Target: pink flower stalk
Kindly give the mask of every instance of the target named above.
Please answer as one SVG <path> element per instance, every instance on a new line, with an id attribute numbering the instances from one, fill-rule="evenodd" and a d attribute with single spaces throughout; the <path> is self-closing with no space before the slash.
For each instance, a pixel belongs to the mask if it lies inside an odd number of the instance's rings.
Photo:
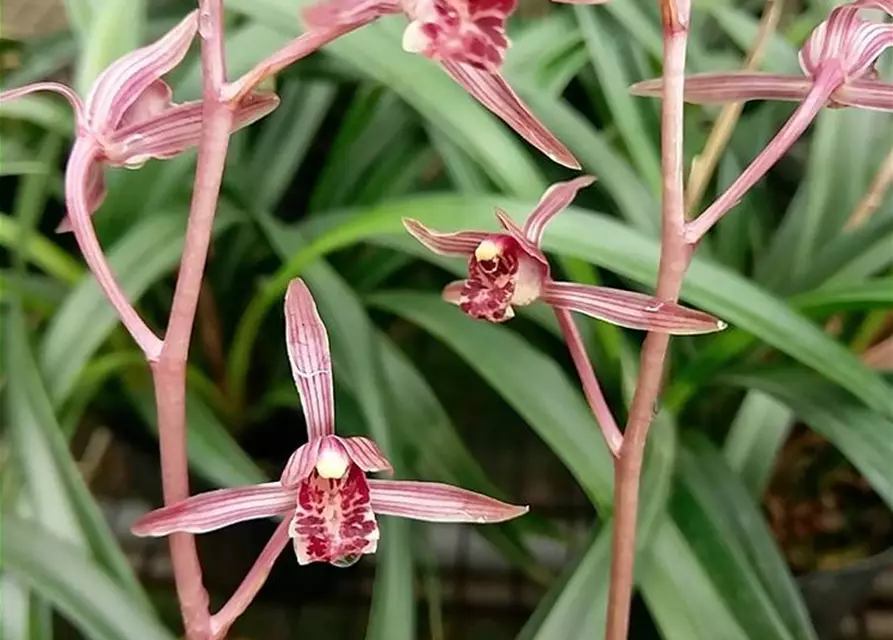
<path id="1" fill-rule="evenodd" d="M 389 462 L 375 443 L 364 437 L 343 438 L 334 434 L 334 409 L 332 372 L 327 333 L 309 290 L 299 278 L 291 281 L 285 298 L 286 340 L 292 373 L 301 398 L 308 431 L 308 442 L 292 454 L 278 482 L 206 492 L 147 514 L 131 528 L 135 536 L 161 536 L 176 532 L 204 533 L 247 520 L 280 516 L 289 518 L 287 532 L 300 565 L 322 561 L 338 566 L 349 566 L 363 555 L 376 552 L 379 535 L 376 514 L 393 515 L 427 521 L 489 523 L 500 522 L 523 515 L 529 508 L 509 504 L 450 485 L 424 482 L 366 479 L 366 473 L 392 470 Z M 279 554 L 270 554 L 269 563 Z"/>
<path id="2" fill-rule="evenodd" d="M 701 74 L 686 78 L 685 100 L 692 103 L 736 102 L 760 99 L 796 101 L 800 103 L 794 113 L 775 137 L 729 188 L 698 218 L 686 226 L 686 241 L 695 243 L 762 178 L 799 138 L 823 107 L 855 107 L 883 111 L 893 111 L 893 84 L 878 80 L 875 65 L 880 55 L 888 48 L 893 47 L 893 24 L 865 20 L 859 16 L 863 10 L 878 9 L 893 17 L 893 0 L 855 0 L 832 10 L 827 20 L 814 29 L 798 55 L 804 77 L 752 72 L 717 73 Z M 636 84 L 630 89 L 635 95 L 660 96 L 663 80 L 655 79 Z"/>
<path id="3" fill-rule="evenodd" d="M 404 226 L 410 234 L 436 254 L 468 257 L 468 278 L 448 284 L 442 293 L 445 301 L 459 306 L 469 316 L 494 322 L 503 322 L 515 316 L 514 306 L 525 306 L 539 299 L 557 309 L 578 312 L 622 327 L 680 335 L 709 333 L 724 329 L 726 324 L 710 315 L 640 293 L 605 287 L 555 281 L 551 278 L 548 260 L 540 247 L 543 234 L 548 223 L 571 203 L 579 189 L 591 184 L 595 179 L 590 176 L 582 176 L 570 181 L 555 183 L 546 192 L 521 228 L 503 211 L 497 208 L 496 215 L 504 232 L 474 231 L 439 233 L 412 219 L 403 219 Z"/>
<path id="4" fill-rule="evenodd" d="M 580 165 L 571 153 L 536 117 L 511 88 L 499 71 L 511 42 L 506 34 L 506 22 L 517 6 L 516 0 L 323 0 L 304 11 L 304 19 L 310 30 L 258 65 L 229 88 L 230 95 L 236 96 L 256 85 L 264 78 L 332 41 L 381 17 L 394 14 L 403 14 L 410 20 L 403 36 L 403 48 L 408 52 L 420 54 L 438 62 L 445 71 L 471 95 L 504 121 L 534 146 L 557 163 L 579 170 Z M 587 0 L 567 0 L 577 4 L 595 4 Z"/>
<path id="5" fill-rule="evenodd" d="M 73 230 L 86 260 L 104 291 L 118 311 L 123 322 L 150 360 L 157 359 L 162 343 L 137 314 L 116 282 L 96 237 L 90 219 L 105 197 L 104 172 L 105 165 L 132 168 L 137 168 L 152 158 L 162 159 L 171 158 L 198 144 L 201 132 L 202 103 L 198 101 L 181 104 L 172 103 L 172 90 L 162 78 L 183 60 L 197 31 L 198 11 L 193 11 L 158 41 L 127 54 L 110 65 L 96 80 L 85 101 L 67 86 L 54 82 L 40 82 L 0 93 L 0 103 L 39 91 L 52 91 L 63 95 L 74 108 L 76 123 L 76 137 L 66 168 L 65 191 L 68 214 L 59 226 L 59 231 Z M 245 94 L 235 109 L 233 131 L 247 126 L 275 109 L 279 101 L 275 94 Z"/>

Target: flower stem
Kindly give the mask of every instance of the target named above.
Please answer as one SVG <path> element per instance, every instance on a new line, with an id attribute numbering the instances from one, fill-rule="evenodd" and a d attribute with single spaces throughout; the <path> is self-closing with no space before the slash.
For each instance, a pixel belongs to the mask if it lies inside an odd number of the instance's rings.
<path id="1" fill-rule="evenodd" d="M 649 332 L 642 347 L 639 375 L 624 435 L 623 445 L 615 469 L 614 517 L 610 584 L 606 631 L 606 640 L 627 640 L 633 585 L 639 488 L 647 434 L 652 420 L 653 410 L 660 391 L 670 338 L 669 334 Z M 677 301 L 692 250 L 685 242 L 685 207 L 683 183 L 684 164 L 682 141 L 683 137 L 684 75 L 690 13 L 690 0 L 661 0 L 664 42 L 663 92 L 661 126 L 662 182 L 662 243 L 656 294 L 659 299 Z"/>
<path id="2" fill-rule="evenodd" d="M 74 234 L 82 254 L 97 282 L 116 311 L 125 327 L 144 354 L 147 360 L 151 362 L 157 359 L 161 350 L 162 342 L 146 324 L 132 305 L 116 280 L 96 235 L 89 212 L 85 204 L 84 183 L 93 163 L 97 161 L 99 150 L 92 141 L 80 137 L 74 144 L 68 162 L 65 190 L 69 220 Z"/>
<path id="3" fill-rule="evenodd" d="M 287 516 L 278 526 L 273 535 L 235 592 L 218 613 L 214 614 L 211 620 L 212 637 L 216 639 L 225 637 L 230 626 L 247 608 L 256 596 L 268 577 L 273 566 L 289 540 L 288 532 L 290 520 Z"/>
<path id="4" fill-rule="evenodd" d="M 571 312 L 565 309 L 553 307 L 575 366 L 578 372 L 585 395 L 592 411 L 601 429 L 607 445 L 615 459 L 619 454 L 623 441 L 623 437 L 602 392 L 594 370 L 591 364 L 578 329 L 573 320 Z"/>
<path id="5" fill-rule="evenodd" d="M 233 118 L 233 112 L 222 94 L 226 81 L 223 34 L 222 0 L 200 0 L 200 27 L 203 80 L 203 121 L 195 180 L 183 252 L 167 331 L 159 359 L 153 366 L 164 496 L 165 504 L 170 505 L 189 497 L 187 445 L 186 438 L 186 365 L 190 342 L 222 179 Z M 202 584 L 202 575 L 194 538 L 191 534 L 179 533 L 170 535 L 171 555 L 175 580 L 187 637 L 191 640 L 206 640 L 212 636 L 207 594 Z"/>
<path id="6" fill-rule="evenodd" d="M 723 194 L 699 216 L 687 224 L 685 231 L 685 238 L 688 243 L 695 244 L 730 210 L 739 202 L 742 198 L 790 148 L 801 136 L 827 102 L 831 95 L 844 82 L 844 72 L 839 62 L 831 60 L 822 65 L 814 79 L 814 84 L 788 120 L 778 133 Z"/>

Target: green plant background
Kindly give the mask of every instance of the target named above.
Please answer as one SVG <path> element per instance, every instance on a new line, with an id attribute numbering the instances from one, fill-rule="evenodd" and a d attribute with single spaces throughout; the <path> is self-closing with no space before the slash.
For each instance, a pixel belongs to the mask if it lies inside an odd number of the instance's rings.
<path id="1" fill-rule="evenodd" d="M 535 594 L 536 607 L 516 603 L 511 616 L 474 623 L 443 595 L 448 576 L 433 566 L 428 527 L 386 519 L 379 555 L 351 570 L 302 569 L 285 553 L 267 590 L 233 635 L 239 637 L 410 639 L 476 637 L 552 640 L 601 638 L 607 593 L 613 480 L 610 463 L 547 309 L 531 308 L 507 326 L 474 322 L 439 301 L 438 289 L 464 266 L 426 253 L 401 231 L 400 217 L 410 216 L 441 229 L 495 228 L 494 204 L 523 219 L 548 184 L 569 174 L 544 160 L 428 61 L 400 51 L 401 19 L 386 19 L 339 41 L 276 78 L 282 104 L 274 114 L 233 138 L 189 375 L 189 447 L 196 488 L 252 483 L 271 476 L 304 437 L 282 344 L 281 297 L 289 277 L 306 278 L 329 328 L 335 364 L 340 432 L 369 433 L 385 447 L 403 477 L 448 481 L 525 503 L 524 487 L 545 486 L 557 504 L 578 495 L 590 534 L 580 538 L 547 511 L 478 532 Z M 719 335 L 675 340 L 669 379 L 649 446 L 641 509 L 634 638 L 796 640 L 818 638 L 794 574 L 853 561 L 893 546 L 893 396 L 889 380 L 858 357 L 886 325 L 893 302 L 893 200 L 888 196 L 863 228 L 844 232 L 844 225 L 893 143 L 893 122 L 887 115 L 827 109 L 806 137 L 702 244 L 686 281 L 682 299 L 727 321 L 731 328 Z M 84 267 L 71 238 L 51 234 L 62 214 L 62 171 L 73 117 L 58 99 L 38 97 L 0 106 L 3 404 L 3 627 L 9 638 L 174 638 L 179 627 L 170 584 L 140 584 L 126 533 L 112 530 L 94 495 L 159 497 L 151 393 L 145 365 Z M 629 97 L 629 84 L 659 74 L 661 39 L 655 2 L 620 0 L 598 7 L 568 7 L 530 0 L 513 21 L 506 75 L 532 108 L 598 179 L 546 232 L 545 246 L 567 278 L 647 290 L 654 284 L 659 248 L 659 102 Z M 163 328 L 180 251 L 194 165 L 194 153 L 135 171 L 111 171 L 108 197 L 95 221 L 123 287 L 154 326 Z M 168 29 L 193 3 L 101 0 L 68 0 L 64 7 L 72 31 L 3 44 L 4 88 L 50 76 L 69 78 L 82 93 L 110 60 Z M 863 488 L 843 516 L 836 547 L 801 558 L 778 535 L 771 498 L 782 504 L 841 473 Z M 757 30 L 762 3 L 695 2 L 688 67 L 691 72 L 738 68 Z M 229 74 L 238 74 L 300 32 L 295 0 L 227 0 Z M 636 372 L 640 335 L 581 319 L 593 361 L 621 418 Z M 727 185 L 789 115 L 792 105 L 756 104 L 747 106 L 708 195 Z M 787 6 L 763 67 L 797 74 L 796 49 L 831 4 L 816 0 Z M 80 470 L 98 436 L 125 450 L 126 487 L 90 486 Z M 700 151 L 719 109 L 692 107 L 686 110 L 687 159 Z M 570 548 L 565 568 L 556 575 L 530 549 L 536 539 L 552 539 Z M 194 54 L 173 76 L 177 99 L 197 98 L 201 77 Z M 371 590 L 356 587 L 349 617 L 325 597 L 331 586 L 373 577 Z M 820 443 L 821 464 L 786 448 L 807 435 Z M 204 557 L 238 552 L 224 537 Z M 833 338 L 824 328 L 832 317 L 841 329 Z M 523 454 L 530 464 L 499 464 Z M 261 523 L 257 549 L 272 526 Z M 210 583 L 214 603 L 226 597 Z"/>

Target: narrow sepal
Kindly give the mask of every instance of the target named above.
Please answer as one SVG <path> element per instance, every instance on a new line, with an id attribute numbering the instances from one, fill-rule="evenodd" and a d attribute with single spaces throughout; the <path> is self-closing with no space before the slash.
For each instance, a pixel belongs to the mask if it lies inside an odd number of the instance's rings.
<path id="1" fill-rule="evenodd" d="M 131 528 L 132 534 L 142 537 L 167 535 L 176 532 L 205 533 L 245 521 L 290 514 L 294 508 L 296 497 L 294 492 L 286 490 L 277 482 L 244 487 L 220 489 L 196 495 L 175 504 L 152 511 L 140 518 Z"/>
<path id="2" fill-rule="evenodd" d="M 525 222 L 523 229 L 525 235 L 534 245 L 539 246 L 546 227 L 553 217 L 569 206 L 575 198 L 579 190 L 592 184 L 596 179 L 592 176 L 584 175 L 569 181 L 559 182 L 550 186 L 543 195 L 535 208 Z"/>
<path id="3" fill-rule="evenodd" d="M 834 102 L 840 105 L 893 113 L 893 84 L 874 80 L 851 80 L 836 90 L 833 96 Z"/>
<path id="4" fill-rule="evenodd" d="M 450 61 L 441 61 L 440 64 L 451 77 L 484 106 L 504 121 L 522 137 L 552 160 L 572 169 L 580 169 L 580 164 L 573 155 L 538 119 L 522 101 L 499 73 L 492 73 L 467 65 Z"/>
<path id="5" fill-rule="evenodd" d="M 0 92 L 0 104 L 20 98 L 33 93 L 48 91 L 62 95 L 71 105 L 75 113 L 77 123 L 81 125 L 84 117 L 84 107 L 82 101 L 75 91 L 61 83 L 53 82 L 40 82 Z"/>
<path id="6" fill-rule="evenodd" d="M 412 481 L 378 480 L 373 479 L 369 481 L 372 509 L 378 514 L 404 517 L 419 520 L 434 522 L 498 523 L 518 517 L 528 512 L 528 507 L 509 504 L 481 494 L 447 484 Z"/>
<path id="7" fill-rule="evenodd" d="M 327 332 L 310 292 L 302 280 L 294 278 L 289 285 L 285 296 L 286 344 L 293 377 L 300 394 L 310 442 L 334 432 L 334 404 L 331 362 Z"/>
<path id="8" fill-rule="evenodd" d="M 188 50 L 198 28 L 198 10 L 188 14 L 184 19 L 158 40 L 153 43 L 129 53 L 110 65 L 97 79 L 86 101 L 85 109 L 89 124 L 97 132 L 108 133 L 116 129 L 127 111 L 155 82 L 181 62 Z"/>
<path id="9" fill-rule="evenodd" d="M 715 332 L 724 329 L 727 325 L 709 314 L 688 308 L 669 301 L 665 302 L 641 293 L 617 289 L 564 282 L 549 281 L 545 284 L 540 299 L 552 306 L 577 312 L 626 328 L 679 335 L 691 335 Z"/>
<path id="10" fill-rule="evenodd" d="M 382 16 L 402 12 L 402 7 L 400 2 L 392 0 L 325 0 L 310 6 L 302 12 L 303 21 L 312 29 L 324 29 L 329 27 L 368 23 Z"/>
<path id="11" fill-rule="evenodd" d="M 318 438 L 307 443 L 298 448 L 290 457 L 286 464 L 280 477 L 280 482 L 283 486 L 291 488 L 295 486 L 311 474 L 315 466 L 318 459 L 321 446 L 323 442 L 323 438 Z"/>
<path id="12" fill-rule="evenodd" d="M 805 97 L 813 83 L 809 78 L 755 72 L 730 72 L 726 73 L 709 73 L 692 75 L 685 78 L 684 97 L 686 102 L 697 104 L 735 102 L 741 102 L 753 100 L 771 100 L 800 101 Z M 659 78 L 643 81 L 631 86 L 629 90 L 632 94 L 647 97 L 661 97 L 663 88 L 663 80 Z"/>
<path id="13" fill-rule="evenodd" d="M 105 149 L 109 164 L 134 168 L 140 166 L 150 159 L 165 159 L 174 157 L 188 149 L 198 145 L 201 134 L 203 104 L 197 101 L 174 106 L 153 117 L 117 131 Z M 246 95 L 235 112 L 232 131 L 236 131 L 257 121 L 273 111 L 279 104 L 279 98 L 274 93 Z"/>
<path id="14" fill-rule="evenodd" d="M 443 233 L 432 230 L 418 221 L 410 218 L 403 218 L 402 222 L 406 231 L 432 252 L 442 255 L 467 257 L 472 255 L 479 244 L 492 233 L 484 231 L 461 231 L 453 233 Z"/>

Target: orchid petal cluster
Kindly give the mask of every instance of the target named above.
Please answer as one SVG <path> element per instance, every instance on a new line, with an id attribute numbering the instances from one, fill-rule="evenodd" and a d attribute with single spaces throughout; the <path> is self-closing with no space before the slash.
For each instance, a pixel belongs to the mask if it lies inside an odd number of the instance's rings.
<path id="1" fill-rule="evenodd" d="M 762 178 L 799 138 L 824 107 L 856 107 L 893 113 L 893 84 L 879 80 L 874 67 L 879 57 L 886 49 L 893 47 L 893 24 L 864 19 L 861 14 L 866 10 L 879 10 L 893 18 L 893 0 L 855 0 L 833 9 L 827 19 L 815 28 L 800 51 L 799 62 L 805 77 L 749 72 L 702 74 L 686 78 L 685 99 L 690 102 L 700 103 L 765 99 L 796 101 L 800 103 L 785 125 L 728 189 L 695 220 L 687 224 L 685 235 L 688 242 L 694 244 Z M 649 80 L 633 86 L 631 90 L 635 95 L 659 96 L 662 88 L 661 80 Z"/>
<path id="2" fill-rule="evenodd" d="M 76 136 L 65 171 L 65 192 L 67 216 L 58 227 L 60 231 L 73 230 L 87 263 L 107 297 L 116 309 L 123 323 L 150 361 L 157 360 L 163 343 L 138 315 L 117 283 L 93 229 L 90 218 L 105 198 L 104 169 L 105 165 L 137 168 L 151 158 L 172 158 L 198 143 L 201 132 L 203 106 L 201 101 L 174 105 L 170 87 L 162 78 L 183 60 L 198 29 L 198 11 L 193 11 L 157 41 L 121 57 L 101 73 L 84 101 L 70 88 L 55 82 L 41 82 L 0 93 L 0 103 L 35 92 L 51 91 L 61 94 L 70 102 L 75 112 Z M 280 101 L 276 95 L 250 92 L 234 105 L 234 130 L 248 125 L 274 110 Z"/>
<path id="3" fill-rule="evenodd" d="M 451 233 L 435 232 L 416 220 L 404 219 L 404 226 L 410 234 L 430 250 L 441 255 L 468 258 L 468 277 L 445 286 L 442 297 L 472 317 L 498 323 L 514 318 L 516 306 L 526 306 L 539 299 L 554 308 L 578 312 L 622 327 L 680 335 L 704 334 L 724 329 L 725 323 L 708 314 L 640 293 L 612 288 L 556 281 L 551 278 L 549 263 L 541 248 L 543 234 L 549 222 L 570 204 L 580 189 L 593 183 L 594 177 L 582 176 L 569 181 L 556 183 L 547 190 L 522 227 L 517 225 L 507 213 L 497 208 L 496 216 L 502 228 L 501 233 L 468 230 Z"/>
<path id="4" fill-rule="evenodd" d="M 331 362 L 327 333 L 308 288 L 299 278 L 291 281 L 285 297 L 286 344 L 293 377 L 299 392 L 308 431 L 308 442 L 292 454 L 278 481 L 245 487 L 222 489 L 193 496 L 181 502 L 148 513 L 131 527 L 135 536 L 162 536 L 176 532 L 205 533 L 243 521 L 280 516 L 288 519 L 288 531 L 299 565 L 323 561 L 338 566 L 349 566 L 365 554 L 375 553 L 380 534 L 375 515 L 390 515 L 428 521 L 486 523 L 502 522 L 522 515 L 529 510 L 447 484 L 366 478 L 367 473 L 392 470 L 389 461 L 374 442 L 364 437 L 343 438 L 334 434 L 334 403 Z"/>
<path id="5" fill-rule="evenodd" d="M 77 164 L 69 163 L 68 172 L 78 175 L 76 195 L 82 196 L 87 211 L 91 214 L 97 210 L 105 196 L 103 166 L 138 168 L 150 159 L 166 159 L 174 157 L 197 144 L 200 137 L 202 109 L 201 101 L 173 104 L 171 87 L 162 78 L 183 60 L 197 31 L 199 12 L 193 11 L 156 42 L 127 54 L 113 63 L 100 74 L 83 103 L 75 92 L 62 84 L 51 82 L 36 83 L 0 93 L 0 103 L 39 91 L 52 91 L 63 95 L 71 104 L 75 113 L 77 141 L 71 157 Z M 233 130 L 238 130 L 258 120 L 275 109 L 279 101 L 274 94 L 250 94 L 236 106 Z M 60 225 L 59 231 L 71 231 L 71 221 L 67 217 Z"/>
<path id="6" fill-rule="evenodd" d="M 403 14 L 409 21 L 402 38 L 403 50 L 425 56 L 439 63 L 443 70 L 484 106 L 503 120 L 530 143 L 557 163 L 577 170 L 581 167 L 572 154 L 538 119 L 518 96 L 499 72 L 511 43 L 506 33 L 506 22 L 517 6 L 517 0 L 324 0 L 307 8 L 302 14 L 308 30 L 284 48 L 259 64 L 229 87 L 229 95 L 239 97 L 270 75 L 338 38 L 385 16 Z M 570 0 L 578 4 L 592 4 L 596 2 Z"/>

